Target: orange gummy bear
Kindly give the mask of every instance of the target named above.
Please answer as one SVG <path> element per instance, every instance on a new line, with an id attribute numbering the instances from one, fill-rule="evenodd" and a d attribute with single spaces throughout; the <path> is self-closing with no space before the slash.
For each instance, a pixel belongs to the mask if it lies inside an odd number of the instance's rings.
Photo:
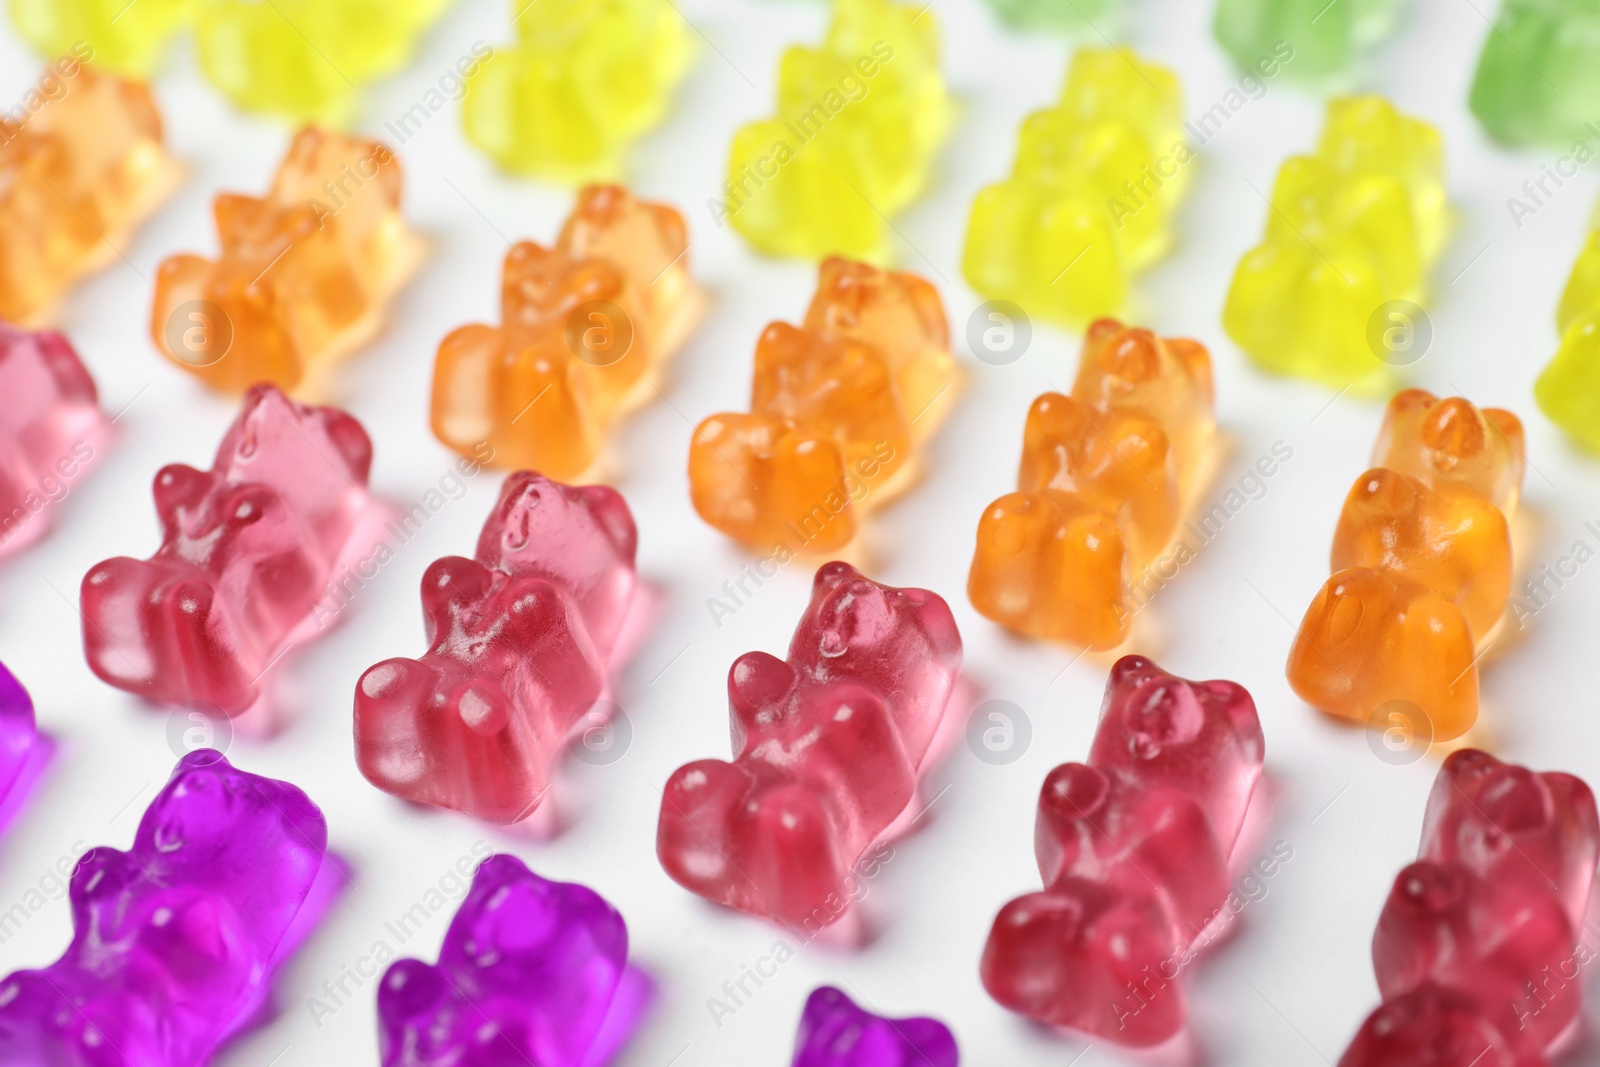
<path id="1" fill-rule="evenodd" d="M 991 503 L 981 519 L 967 589 L 977 611 L 1006 627 L 1028 635 L 1100 649 L 1114 648 L 1126 639 L 1134 610 L 1132 588 L 1138 577 L 1171 544 L 1189 502 L 1198 493 L 1215 428 L 1211 365 L 1207 349 L 1191 339 L 1162 339 L 1148 330 L 1101 318 L 1090 326 L 1071 395 L 1047 393 L 1034 400 L 1026 421 L 1017 490 Z"/>
<path id="2" fill-rule="evenodd" d="M 162 122 L 149 91 L 142 84 L 99 74 L 70 57 L 57 61 L 46 76 L 59 92 L 30 94 L 29 100 L 0 118 L 0 279 L 0 318 L 20 323 L 36 319 L 73 282 L 115 258 L 130 233 L 176 187 L 180 170 L 164 150 Z"/>
<path id="3" fill-rule="evenodd" d="M 757 344 L 749 414 L 727 413 L 708 417 L 696 429 L 690 449 L 689 472 L 693 505 L 707 523 L 753 548 L 824 553 L 840 550 L 856 536 L 859 513 L 908 479 L 917 446 L 933 432 L 952 400 L 956 374 L 942 302 L 933 286 L 914 274 L 884 270 L 833 256 L 821 264 L 817 289 L 801 327 L 775 321 L 766 328 Z"/>
<path id="4" fill-rule="evenodd" d="M 169 358 L 215 388 L 238 393 L 261 381 L 304 396 L 319 394 L 322 377 L 338 359 L 366 341 L 377 329 L 383 306 L 415 266 L 419 247 L 399 214 L 402 181 L 399 161 L 384 144 L 309 127 L 297 132 L 265 199 L 222 192 L 213 203 L 221 254 L 216 261 L 188 253 L 167 258 L 158 269 L 151 321 L 153 342 Z"/>
<path id="5" fill-rule="evenodd" d="M 640 201 L 618 186 L 584 188 L 553 249 L 525 240 L 512 248 L 504 261 L 500 326 L 473 324 L 456 329 L 441 341 L 435 365 L 430 420 L 436 437 L 452 449 L 499 467 L 533 469 L 560 481 L 579 481 L 596 461 L 607 428 L 647 390 L 646 375 L 681 346 L 697 320 L 704 300 L 690 277 L 687 258 L 688 236 L 682 215 L 668 206 Z"/>
<path id="6" fill-rule="evenodd" d="M 1374 452 L 1375 467 L 1360 476 L 1347 497 L 1335 533 L 1331 559 L 1333 573 L 1309 607 L 1290 652 L 1287 671 L 1292 688 L 1309 703 L 1335 716 L 1423 733 L 1426 740 L 1450 740 L 1466 732 L 1476 719 L 1478 706 L 1477 661 L 1508 600 L 1512 576 L 1511 523 L 1523 476 L 1523 429 L 1517 416 L 1501 409 L 1478 409 L 1462 398 L 1441 399 L 1412 388 L 1392 398 Z"/>

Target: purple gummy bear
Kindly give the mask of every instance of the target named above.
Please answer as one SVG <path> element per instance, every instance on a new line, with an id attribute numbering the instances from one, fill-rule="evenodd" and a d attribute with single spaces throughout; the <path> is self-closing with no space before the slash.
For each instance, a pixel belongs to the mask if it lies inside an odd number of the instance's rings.
<path id="1" fill-rule="evenodd" d="M 947 1026 L 935 1019 L 923 1017 L 892 1019 L 863 1010 L 838 989 L 826 986 L 817 988 L 808 998 L 801 1020 L 792 1067 L 958 1067 L 959 1057 L 956 1042 Z"/>
<path id="2" fill-rule="evenodd" d="M 517 857 L 497 853 L 480 864 L 468 894 L 447 930 L 437 965 L 411 959 L 398 960 L 387 970 L 378 993 L 380 1053 L 382 1067 L 599 1067 L 635 1030 L 643 1012 L 642 975 L 627 966 L 627 930 L 622 916 L 587 886 L 549 881 L 532 872 Z"/>
<path id="3" fill-rule="evenodd" d="M 320 811 L 296 786 L 236 770 L 215 750 L 200 750 L 184 756 L 142 819 L 130 852 L 100 846 L 81 858 L 71 880 L 70 897 L 75 933 L 65 955 L 43 970 L 19 970 L 0 983 L 0 1064 L 59 1067 L 201 1067 L 226 1041 L 255 1022 L 266 1005 L 274 972 L 310 931 L 327 902 L 326 884 L 318 876 L 335 868 L 325 857 L 326 824 Z"/>
<path id="4" fill-rule="evenodd" d="M 0 811 L 4 810 L 7 798 L 13 786 L 17 785 L 34 747 L 37 735 L 33 704 L 26 690 L 4 665 L 0 662 Z M 4 820 L 0 817 L 0 828 L 4 827 Z"/>

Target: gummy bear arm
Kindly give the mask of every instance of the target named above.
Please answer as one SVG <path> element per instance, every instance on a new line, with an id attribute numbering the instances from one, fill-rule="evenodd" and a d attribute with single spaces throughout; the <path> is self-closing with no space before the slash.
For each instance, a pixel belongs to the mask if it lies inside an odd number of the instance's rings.
<path id="1" fill-rule="evenodd" d="M 752 734 L 761 732 L 757 719 L 764 712 L 781 711 L 791 700 L 797 679 L 796 673 L 790 664 L 766 652 L 752 651 L 741 656 L 733 663 L 728 676 L 728 688 L 732 749 L 734 758 L 738 758 L 744 751 Z"/>

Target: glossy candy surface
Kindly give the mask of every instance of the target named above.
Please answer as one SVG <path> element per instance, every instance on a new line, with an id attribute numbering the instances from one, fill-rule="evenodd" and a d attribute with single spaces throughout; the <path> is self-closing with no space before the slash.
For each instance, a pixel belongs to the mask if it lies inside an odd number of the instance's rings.
<path id="1" fill-rule="evenodd" d="M 1447 757 L 1428 801 L 1418 861 L 1402 870 L 1380 915 L 1372 946 L 1373 965 L 1384 1002 L 1367 1020 L 1340 1061 L 1340 1067 L 1409 1067 L 1421 1063 L 1451 1066 L 1540 1067 L 1569 1034 L 1580 1013 L 1584 983 L 1571 980 L 1595 954 L 1579 942 L 1600 847 L 1600 823 L 1591 789 L 1575 776 L 1557 772 L 1536 773 L 1470 748 Z"/>
<path id="2" fill-rule="evenodd" d="M 1444 246 L 1449 226 L 1442 141 L 1436 128 L 1401 113 L 1380 96 L 1360 96 L 1331 100 L 1316 153 L 1291 157 L 1282 165 L 1273 189 L 1264 240 L 1239 261 L 1222 315 L 1228 335 L 1264 370 L 1317 380 L 1334 388 L 1378 389 L 1388 381 L 1394 367 L 1408 365 L 1421 355 L 1417 304 L 1422 303 L 1429 271 Z"/>
<path id="3" fill-rule="evenodd" d="M 951 124 L 952 107 L 939 64 L 939 36 L 937 14 L 925 6 L 891 0 L 834 0 L 832 22 L 821 46 L 792 46 L 780 61 L 777 108 L 773 116 L 745 125 L 734 134 L 722 198 L 712 204 L 714 218 L 730 222 L 757 250 L 773 255 L 819 258 L 835 254 L 877 262 L 887 259 L 891 220 L 921 193 Z"/>
<path id="4" fill-rule="evenodd" d="M 1385 730 L 1399 728 L 1430 741 L 1457 738 L 1475 722 L 1478 708 L 1478 660 L 1486 639 L 1503 615 L 1510 592 L 1513 558 L 1510 526 L 1520 493 L 1526 447 L 1518 417 L 1502 409 L 1478 409 L 1462 398 L 1441 399 L 1413 388 L 1393 397 L 1373 455 L 1374 468 L 1361 475 L 1349 493 L 1335 530 L 1330 576 L 1307 611 L 1290 652 L 1287 670 L 1291 685 L 1303 699 L 1326 712 Z"/>
<path id="5" fill-rule="evenodd" d="M 1172 542 L 1185 511 L 1199 489 L 1214 430 L 1212 371 L 1207 349 L 1191 339 L 1162 339 L 1149 331 L 1103 318 L 1090 326 L 1071 396 L 1048 392 L 1035 400 L 1027 418 L 1017 491 L 995 500 L 981 517 L 968 584 L 968 597 L 980 613 L 1019 633 L 1095 648 L 1113 648 L 1125 640 L 1139 604 L 1139 578 Z"/>
<path id="6" fill-rule="evenodd" d="M 576 481 L 595 466 L 610 427 L 628 410 L 659 395 L 652 379 L 693 329 L 704 302 L 689 273 L 688 234 L 681 214 L 666 205 L 637 200 L 618 185 L 584 188 L 552 249 L 527 240 L 514 245 L 504 260 L 499 326 L 472 324 L 455 329 L 439 344 L 432 387 L 431 424 L 437 438 L 463 455 L 478 455 L 488 447 L 495 466 L 536 469 L 556 478 Z"/>
<path id="7" fill-rule="evenodd" d="M 757 343 L 749 414 L 723 413 L 702 420 L 693 435 L 689 459 L 691 494 L 696 511 L 708 524 L 748 546 L 781 556 L 838 551 L 855 537 L 861 515 L 913 479 L 917 446 L 935 431 L 953 399 L 957 377 L 943 306 L 936 289 L 921 277 L 831 257 L 822 263 L 816 292 L 801 327 L 774 321 Z"/>
<path id="8" fill-rule="evenodd" d="M 40 970 L 19 970 L 0 982 L 0 1063 L 62 1067 L 203 1067 L 229 1039 L 262 1019 L 275 973 L 315 926 L 328 901 L 333 861 L 325 857 L 327 829 L 320 810 L 293 785 L 236 770 L 217 751 L 201 750 L 185 755 L 141 819 L 131 851 L 95 847 L 80 859 L 70 882 L 73 940 L 59 960 Z"/>
<path id="9" fill-rule="evenodd" d="M 1591 224 L 1587 240 L 1574 264 L 1557 309 L 1556 324 L 1561 336 L 1559 350 L 1535 383 L 1535 397 L 1542 411 L 1584 448 L 1600 453 L 1600 225 Z"/>
<path id="10" fill-rule="evenodd" d="M 836 561 L 817 570 L 811 601 L 795 632 L 786 661 L 760 651 L 747 653 L 734 662 L 728 682 L 734 761 L 700 760 L 677 769 L 663 791 L 656 851 L 669 876 L 711 901 L 813 930 L 829 925 L 848 909 L 850 873 L 869 845 L 905 811 L 916 793 L 917 779 L 959 675 L 962 644 L 947 604 L 931 591 L 883 586 Z"/>
<path id="11" fill-rule="evenodd" d="M 636 529 L 626 503 L 614 490 L 599 486 L 571 488 L 528 471 L 510 475 L 479 539 L 475 560 L 449 556 L 435 561 L 422 578 L 423 604 L 429 650 L 419 659 L 389 659 L 368 669 L 357 684 L 355 700 L 355 748 L 362 773 L 378 787 L 410 801 L 446 806 L 497 823 L 513 822 L 531 813 L 546 792 L 549 766 L 572 728 L 607 691 L 606 676 L 635 586 Z"/>
<path id="12" fill-rule="evenodd" d="M 163 146 L 163 125 L 149 90 L 143 84 L 116 79 L 78 61 L 83 50 L 54 62 L 40 82 L 54 88 L 50 97 L 35 93 L 0 118 L 0 291 L 0 319 L 24 323 L 42 315 L 73 282 L 114 260 L 136 226 L 171 192 L 180 173 Z"/>
<path id="13" fill-rule="evenodd" d="M 0 809 L 5 808 L 10 791 L 21 782 L 23 773 L 37 740 L 37 730 L 33 703 L 27 691 L 4 664 L 0 662 Z M 0 821 L 0 831 L 5 825 Z"/>
<path id="14" fill-rule="evenodd" d="M 1591 137 L 1597 115 L 1589 104 L 1600 92 L 1600 9 L 1590 0 L 1503 0 L 1492 29 L 1486 34 L 1470 92 L 1469 107 L 1487 132 L 1499 141 L 1517 144 L 1540 142 L 1565 148 Z"/>
<path id="15" fill-rule="evenodd" d="M 1115 48 L 1081 50 L 1074 55 L 1058 104 L 1030 115 L 1022 126 L 1012 176 L 981 191 L 973 201 L 963 256 L 963 274 L 983 297 L 1017 302 L 1028 315 L 1078 323 L 1124 310 L 1132 276 L 1165 254 L 1171 243 L 1171 220 L 1187 187 L 1193 155 L 1182 133 L 1182 92 L 1172 71 Z"/>
<path id="16" fill-rule="evenodd" d="M 955 1040 L 947 1026 L 935 1019 L 923 1017 L 896 1019 L 882 1017 L 860 1007 L 840 990 L 823 985 L 811 993 L 804 1008 L 791 1067 L 958 1067 L 959 1057 Z"/>
<path id="17" fill-rule="evenodd" d="M 1040 795 L 1035 841 L 1044 890 L 1014 899 L 996 917 L 979 968 L 986 990 L 1004 1006 L 1042 1022 L 1069 1027 L 1121 1044 L 1150 1047 L 1181 1031 L 1187 1013 L 1177 975 L 1215 935 L 1229 892 L 1228 861 L 1263 764 L 1263 736 L 1253 700 L 1243 688 L 1229 681 L 1191 682 L 1172 676 L 1140 656 L 1125 656 L 1113 666 L 1088 764 L 1064 763 L 1049 774 Z"/>
<path id="18" fill-rule="evenodd" d="M 574 184 L 619 178 L 625 147 L 662 120 L 674 90 L 687 70 L 692 52 L 690 30 L 671 0 L 541 0 L 536 6 L 518 1 L 505 5 L 518 31 L 516 43 L 496 49 L 470 77 L 461 120 L 466 137 L 505 170 Z"/>
<path id="19" fill-rule="evenodd" d="M 498 854 L 484 860 L 446 934 L 436 965 L 409 958 L 396 961 L 384 975 L 378 994 L 380 1053 L 382 1067 L 507 1067 L 512 1064 L 533 1064 L 539 1067 L 604 1067 L 608 1054 L 637 1028 L 643 1004 L 632 992 L 627 964 L 628 936 L 623 918 L 610 904 L 586 886 L 545 880 L 512 855 Z"/>
<path id="20" fill-rule="evenodd" d="M 418 251 L 400 214 L 401 166 L 385 145 L 308 127 L 296 134 L 265 199 L 223 192 L 213 202 L 221 253 L 215 261 L 192 253 L 168 257 L 158 268 L 150 324 L 154 345 L 174 362 L 216 388 L 239 392 L 260 381 L 300 394 L 319 394 L 328 368 L 375 332 L 387 301 L 413 268 Z"/>
<path id="21" fill-rule="evenodd" d="M 1402 0 L 1344 0 L 1330 7 L 1325 0 L 1217 0 L 1214 29 L 1218 41 L 1240 67 L 1248 71 L 1273 55 L 1284 60 L 1283 68 L 1290 77 L 1311 81 L 1331 80 L 1348 73 L 1364 51 L 1391 33 L 1404 5 Z"/>
<path id="22" fill-rule="evenodd" d="M 333 588 L 353 555 L 370 551 L 380 510 L 367 491 L 372 445 L 361 425 L 342 410 L 299 405 L 268 385 L 248 393 L 208 472 L 173 463 L 154 478 L 155 505 L 162 529 L 162 545 L 148 561 L 119 557 L 98 563 L 86 574 L 81 587 L 84 644 L 90 666 L 103 681 L 161 704 L 193 704 L 209 713 L 234 716 L 268 697 L 264 676 L 289 646 L 308 639 L 336 618 L 342 605 Z"/>
<path id="23" fill-rule="evenodd" d="M 23 547 L 45 533 L 53 506 L 104 448 L 109 435 L 108 424 L 99 409 L 96 385 L 69 342 L 57 332 L 28 332 L 0 321 L 0 442 L 0 557 Z"/>

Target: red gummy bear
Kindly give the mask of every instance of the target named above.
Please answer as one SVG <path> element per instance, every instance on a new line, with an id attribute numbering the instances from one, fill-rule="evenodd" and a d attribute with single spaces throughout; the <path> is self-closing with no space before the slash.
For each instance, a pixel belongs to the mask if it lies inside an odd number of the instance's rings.
<path id="1" fill-rule="evenodd" d="M 570 487 L 525 470 L 510 476 L 481 534 L 474 559 L 447 556 L 434 562 L 423 577 L 422 594 L 429 650 L 419 659 L 391 658 L 368 669 L 356 685 L 355 740 L 359 769 L 378 788 L 411 801 L 446 806 L 495 823 L 515 822 L 535 810 L 546 788 L 548 766 L 574 725 L 606 691 L 606 671 L 635 587 L 636 529 L 623 497 L 605 486 Z"/>
<path id="2" fill-rule="evenodd" d="M 1263 737 L 1253 700 L 1241 686 L 1227 681 L 1192 682 L 1170 675 L 1142 657 L 1126 656 L 1113 665 L 1089 764 L 1067 763 L 1052 770 L 1041 791 L 1035 837 L 1037 859 L 1046 889 L 1010 901 L 996 917 L 979 969 L 985 987 L 1001 1005 L 1044 1022 L 1067 1026 L 1126 1045 L 1151 1046 L 1175 1036 L 1184 1025 L 1185 1003 L 1175 977 L 1199 949 L 1197 942 L 1221 913 L 1229 891 L 1228 859 L 1262 768 Z"/>
<path id="3" fill-rule="evenodd" d="M 1539 1067 L 1573 1029 L 1581 1007 L 1580 967 L 1594 953 L 1577 942 L 1600 848 L 1600 822 L 1591 790 L 1579 779 L 1564 773 L 1536 773 L 1468 748 L 1450 755 L 1442 768 L 1426 808 L 1420 860 L 1401 871 L 1380 916 L 1373 942 L 1374 969 L 1385 1003 L 1368 1018 L 1340 1062 L 1340 1067 L 1409 1067 L 1421 1063 L 1446 1067 Z"/>
<path id="4" fill-rule="evenodd" d="M 382 511 L 366 489 L 373 449 L 365 431 L 353 417 L 338 409 L 298 404 L 271 386 L 256 386 L 246 395 L 240 413 L 220 444 L 210 472 L 175 463 L 158 471 L 153 488 L 163 544 L 148 561 L 117 557 L 95 565 L 81 585 L 84 642 L 89 665 L 104 681 L 153 701 L 196 706 L 233 717 L 263 699 L 262 677 L 286 649 L 320 628 L 316 610 L 346 554 L 363 547 L 357 535 Z"/>
<path id="5" fill-rule="evenodd" d="M 734 762 L 702 760 L 679 767 L 665 787 L 658 829 L 657 854 L 671 878 L 707 899 L 791 925 L 827 926 L 843 914 L 849 902 L 847 879 L 865 850 L 911 805 L 920 771 L 959 674 L 962 644 L 947 603 L 931 591 L 880 585 L 841 561 L 824 564 L 815 575 L 812 599 L 793 636 L 786 661 L 757 650 L 743 655 L 731 667 L 728 683 Z"/>

